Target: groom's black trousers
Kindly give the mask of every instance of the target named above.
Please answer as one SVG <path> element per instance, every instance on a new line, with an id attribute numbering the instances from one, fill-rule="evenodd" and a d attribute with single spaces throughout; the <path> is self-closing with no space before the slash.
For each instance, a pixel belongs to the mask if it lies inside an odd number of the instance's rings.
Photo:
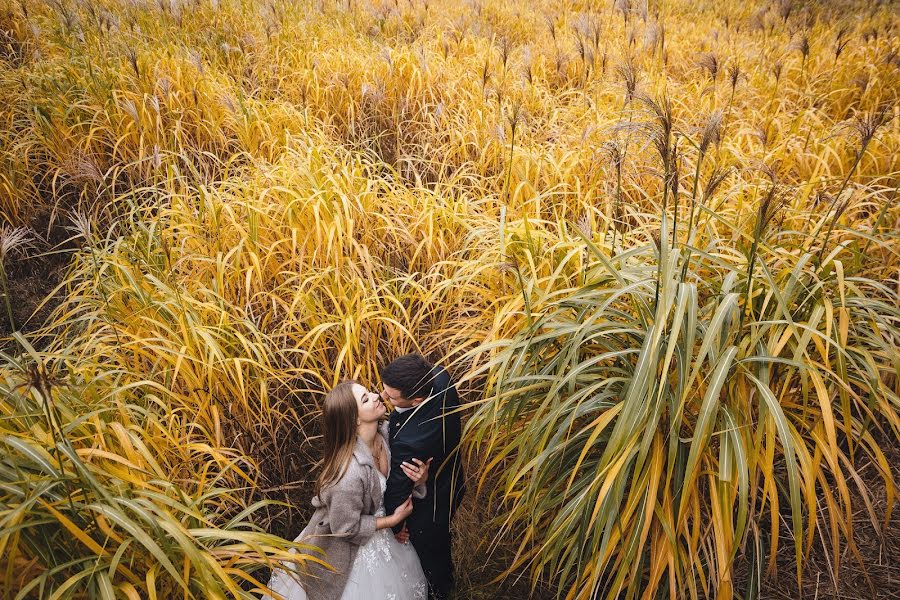
<path id="1" fill-rule="evenodd" d="M 432 526 L 426 529 L 416 529 L 410 531 L 410 540 L 417 553 L 429 586 L 429 600 L 448 600 L 454 586 L 453 564 L 451 554 L 451 534 L 449 524 Z"/>

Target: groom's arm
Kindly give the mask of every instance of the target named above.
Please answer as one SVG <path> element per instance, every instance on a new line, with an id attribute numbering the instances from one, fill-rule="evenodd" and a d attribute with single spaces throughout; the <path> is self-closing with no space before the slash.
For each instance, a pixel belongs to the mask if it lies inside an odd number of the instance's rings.
<path id="1" fill-rule="evenodd" d="M 400 466 L 404 461 L 411 462 L 413 458 L 420 458 L 408 444 L 395 440 L 392 449 L 391 462 L 384 499 L 385 514 L 390 515 L 412 494 L 414 484 L 404 472 Z M 399 532 L 403 526 L 402 522 L 393 528 L 395 533 Z"/>

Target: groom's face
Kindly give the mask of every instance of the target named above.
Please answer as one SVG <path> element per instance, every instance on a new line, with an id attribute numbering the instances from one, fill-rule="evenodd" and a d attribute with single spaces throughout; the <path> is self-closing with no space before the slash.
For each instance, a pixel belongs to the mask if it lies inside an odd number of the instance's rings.
<path id="1" fill-rule="evenodd" d="M 405 398 L 399 390 L 388 385 L 384 385 L 381 395 L 384 400 L 391 403 L 395 408 L 409 408 L 418 405 L 421 401 L 421 399 L 412 399 L 412 400 Z"/>

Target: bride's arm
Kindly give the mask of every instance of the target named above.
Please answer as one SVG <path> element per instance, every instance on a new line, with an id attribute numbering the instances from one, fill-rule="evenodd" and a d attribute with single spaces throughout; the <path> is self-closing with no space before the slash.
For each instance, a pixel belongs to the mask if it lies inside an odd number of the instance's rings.
<path id="1" fill-rule="evenodd" d="M 360 471 L 350 467 L 340 480 L 326 490 L 322 492 L 323 500 L 327 506 L 329 526 L 332 534 L 344 537 L 351 543 L 358 545 L 363 545 L 370 539 L 377 529 L 377 518 L 373 515 L 363 514 L 364 504 L 364 487 Z"/>
<path id="2" fill-rule="evenodd" d="M 376 529 L 378 530 L 388 528 L 392 528 L 403 522 L 412 512 L 412 499 L 408 498 L 406 502 L 397 508 L 392 515 L 378 518 L 376 521 Z"/>
<path id="3" fill-rule="evenodd" d="M 328 508 L 328 517 L 331 533 L 346 538 L 351 544 L 364 545 L 377 530 L 395 527 L 403 522 L 412 512 L 412 500 L 408 499 L 393 510 L 389 516 L 377 517 L 363 513 L 365 489 L 363 483 L 363 475 L 358 468 L 351 466 L 339 481 L 322 493 L 323 499 Z"/>

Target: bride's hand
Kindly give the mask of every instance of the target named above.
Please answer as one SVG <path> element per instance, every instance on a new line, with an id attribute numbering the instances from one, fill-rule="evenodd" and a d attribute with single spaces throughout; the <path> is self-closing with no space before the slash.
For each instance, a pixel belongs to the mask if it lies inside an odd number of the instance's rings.
<path id="1" fill-rule="evenodd" d="M 415 465 L 408 462 L 403 462 L 400 466 L 409 479 L 413 481 L 414 486 L 424 485 L 427 481 L 429 472 L 430 465 L 433 459 L 429 458 L 424 464 L 421 460 L 414 458 L 413 461 Z"/>
<path id="2" fill-rule="evenodd" d="M 398 525 L 406 519 L 412 513 L 413 509 L 412 496 L 407 498 L 405 502 L 396 508 L 391 516 L 392 526 Z"/>

